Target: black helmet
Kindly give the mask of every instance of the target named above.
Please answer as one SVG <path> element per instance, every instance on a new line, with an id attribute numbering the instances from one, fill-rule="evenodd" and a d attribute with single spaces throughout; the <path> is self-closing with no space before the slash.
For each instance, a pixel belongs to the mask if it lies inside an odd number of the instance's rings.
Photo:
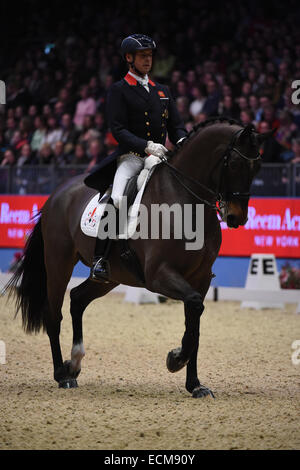
<path id="1" fill-rule="evenodd" d="M 134 34 L 127 37 L 122 41 L 121 48 L 121 52 L 124 59 L 125 59 L 125 55 L 128 53 L 134 54 L 136 51 L 141 50 L 149 49 L 156 50 L 156 45 L 154 40 L 148 36 L 141 34 Z"/>

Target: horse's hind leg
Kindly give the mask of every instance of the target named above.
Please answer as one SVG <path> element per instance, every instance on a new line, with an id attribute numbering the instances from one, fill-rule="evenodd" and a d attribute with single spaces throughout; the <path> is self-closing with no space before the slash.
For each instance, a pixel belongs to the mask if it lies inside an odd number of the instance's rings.
<path id="1" fill-rule="evenodd" d="M 82 318 L 84 312 L 86 308 L 92 300 L 103 296 L 119 284 L 111 282 L 102 284 L 88 279 L 86 281 L 71 290 L 70 294 L 71 300 L 71 311 L 73 330 L 73 342 L 71 354 L 71 361 L 66 361 L 65 364 L 68 365 L 70 374 L 74 379 L 79 375 L 81 368 L 81 361 L 85 354 L 83 343 Z"/>
<path id="2" fill-rule="evenodd" d="M 74 255 L 69 249 L 67 254 L 61 255 L 58 247 L 49 249 L 49 245 L 45 244 L 45 262 L 47 273 L 47 293 L 48 301 L 44 318 L 47 332 L 50 342 L 52 354 L 54 370 L 54 379 L 59 383 L 59 387 L 66 388 L 70 388 L 78 386 L 76 380 L 70 376 L 68 364 L 63 362 L 59 338 L 61 321 L 63 317 L 61 311 L 62 306 L 66 289 L 72 273 L 75 262 Z"/>

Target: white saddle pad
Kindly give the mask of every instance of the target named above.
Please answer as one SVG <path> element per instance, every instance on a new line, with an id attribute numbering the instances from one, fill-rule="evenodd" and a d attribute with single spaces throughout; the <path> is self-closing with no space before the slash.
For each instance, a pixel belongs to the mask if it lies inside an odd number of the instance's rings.
<path id="1" fill-rule="evenodd" d="M 83 213 L 81 219 L 81 230 L 85 235 L 96 238 L 98 235 L 100 223 L 102 217 L 104 213 L 107 202 L 110 197 L 112 190 L 111 186 L 104 194 L 99 201 L 99 194 L 97 194 L 90 200 Z M 155 164 L 149 169 L 148 174 L 137 194 L 134 202 L 130 208 L 127 223 L 126 231 L 117 238 L 127 239 L 132 237 L 136 230 L 138 220 L 139 208 L 142 197 L 146 186 L 157 164 Z"/>
<path id="2" fill-rule="evenodd" d="M 101 219 L 103 215 L 106 205 L 111 193 L 112 189 L 111 186 L 103 196 L 99 202 L 99 194 L 97 194 L 90 200 L 83 213 L 81 219 L 81 230 L 85 235 L 93 237 L 97 237 L 98 232 Z"/>

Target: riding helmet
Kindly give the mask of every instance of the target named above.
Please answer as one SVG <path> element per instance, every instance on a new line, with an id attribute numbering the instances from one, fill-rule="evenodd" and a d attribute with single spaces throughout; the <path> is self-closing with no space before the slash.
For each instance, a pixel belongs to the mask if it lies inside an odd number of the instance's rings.
<path id="1" fill-rule="evenodd" d="M 136 51 L 141 50 L 149 49 L 156 50 L 156 44 L 154 40 L 148 36 L 141 34 L 134 34 L 127 37 L 122 41 L 121 46 L 121 52 L 124 59 L 125 59 L 125 55 L 128 53 L 134 54 Z"/>

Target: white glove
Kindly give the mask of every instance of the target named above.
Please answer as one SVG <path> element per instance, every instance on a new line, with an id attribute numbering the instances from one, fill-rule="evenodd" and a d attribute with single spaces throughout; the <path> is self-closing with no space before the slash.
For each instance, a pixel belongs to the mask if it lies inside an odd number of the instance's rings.
<path id="1" fill-rule="evenodd" d="M 168 149 L 161 144 L 151 142 L 153 141 L 148 141 L 147 146 L 144 151 L 150 155 L 153 155 L 160 158 L 164 156 L 167 153 Z"/>

